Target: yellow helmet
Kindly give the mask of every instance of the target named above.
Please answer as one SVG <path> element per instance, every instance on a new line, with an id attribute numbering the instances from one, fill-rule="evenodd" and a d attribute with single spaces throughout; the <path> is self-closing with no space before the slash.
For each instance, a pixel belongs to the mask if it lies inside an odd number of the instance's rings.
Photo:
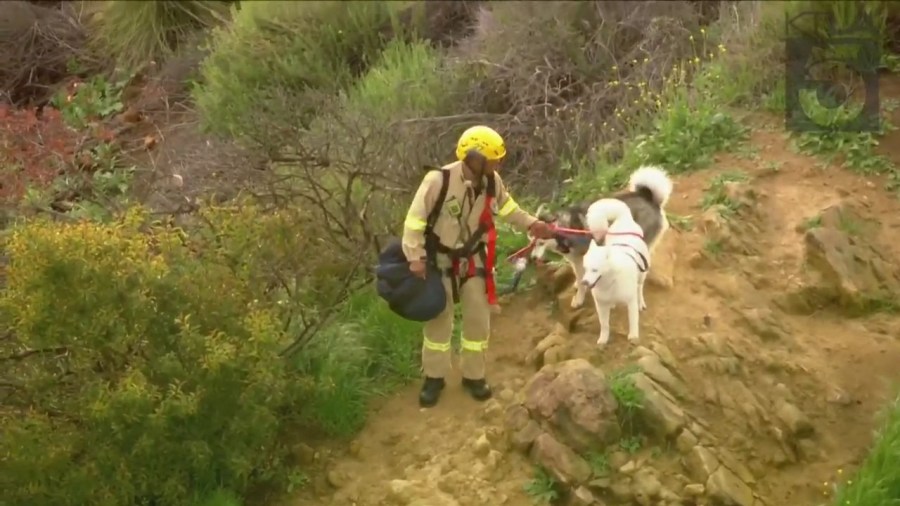
<path id="1" fill-rule="evenodd" d="M 462 134 L 458 142 L 456 152 L 458 160 L 462 161 L 471 150 L 474 150 L 489 160 L 501 160 L 506 154 L 505 143 L 499 133 L 487 126 L 480 125 L 471 127 Z"/>

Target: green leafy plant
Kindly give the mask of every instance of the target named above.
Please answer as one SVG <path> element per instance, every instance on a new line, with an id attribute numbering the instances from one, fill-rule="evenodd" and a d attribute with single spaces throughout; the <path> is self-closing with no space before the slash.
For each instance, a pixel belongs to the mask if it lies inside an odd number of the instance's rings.
<path id="1" fill-rule="evenodd" d="M 722 239 L 718 238 L 709 238 L 704 241 L 703 246 L 703 251 L 710 257 L 715 259 L 719 257 L 723 253 L 725 245 Z"/>
<path id="2" fill-rule="evenodd" d="M 67 125 L 76 130 L 82 130 L 86 128 L 93 122 L 106 118 L 122 111 L 124 107 L 122 100 L 122 93 L 127 80 L 112 82 L 101 76 L 95 76 L 86 81 L 74 81 L 65 88 L 56 93 L 51 100 L 51 104 L 62 113 L 63 119 Z"/>
<path id="3" fill-rule="evenodd" d="M 718 206 L 720 213 L 725 217 L 730 217 L 740 210 L 742 203 L 729 196 L 727 189 L 730 183 L 737 183 L 749 181 L 749 176 L 741 172 L 734 171 L 722 173 L 714 177 L 705 191 L 701 203 L 703 210 Z"/>
<path id="4" fill-rule="evenodd" d="M 288 475 L 288 479 L 287 492 L 290 493 L 300 490 L 308 486 L 310 481 L 309 476 L 305 473 L 299 470 L 292 472 Z"/>
<path id="5" fill-rule="evenodd" d="M 610 466 L 607 452 L 593 452 L 587 455 L 587 460 L 595 477 L 603 477 L 609 475 L 610 471 Z"/>
<path id="6" fill-rule="evenodd" d="M 556 482 L 544 468 L 537 468 L 533 479 L 528 482 L 524 487 L 525 493 L 531 498 L 533 503 L 539 505 L 548 505 L 559 498 L 559 494 L 556 488 Z"/>
<path id="7" fill-rule="evenodd" d="M 610 389 L 618 404 L 620 419 L 624 427 L 629 430 L 633 430 L 636 414 L 643 408 L 645 399 L 643 391 L 636 386 L 633 375 L 641 370 L 636 366 L 632 366 L 621 369 L 610 375 L 609 382 Z"/>
<path id="8" fill-rule="evenodd" d="M 627 436 L 620 440 L 619 445 L 622 450 L 631 455 L 633 455 L 640 451 L 643 446 L 643 438 L 637 434 L 632 436 Z"/>

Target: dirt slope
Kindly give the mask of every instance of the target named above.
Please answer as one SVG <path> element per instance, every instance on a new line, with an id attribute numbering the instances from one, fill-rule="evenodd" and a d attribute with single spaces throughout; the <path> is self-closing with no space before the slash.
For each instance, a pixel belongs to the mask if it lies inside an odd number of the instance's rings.
<path id="1" fill-rule="evenodd" d="M 824 505 L 835 480 L 847 477 L 862 460 L 872 436 L 876 414 L 900 375 L 900 321 L 886 313 L 848 319 L 807 287 L 827 282 L 807 262 L 808 228 L 829 225 L 829 216 L 854 216 L 857 223 L 832 226 L 857 229 L 848 242 L 870 241 L 875 255 L 898 259 L 900 248 L 892 238 L 900 225 L 900 204 L 879 178 L 864 178 L 794 152 L 776 120 L 757 117 L 748 147 L 718 158 L 713 168 L 678 178 L 669 211 L 690 218 L 691 228 L 670 231 L 654 260 L 654 278 L 647 291 L 648 310 L 641 315 L 642 346 L 671 353 L 669 360 L 688 389 L 680 406 L 702 424 L 713 440 L 743 464 L 745 480 L 757 494 L 752 504 Z M 599 328 L 592 306 L 574 312 L 567 307 L 572 290 L 564 292 L 555 306 L 544 292 L 537 290 L 512 297 L 495 320 L 488 366 L 498 399 L 483 405 L 466 398 L 453 377 L 439 407 L 421 411 L 416 404 L 417 384 L 386 400 L 350 448 L 321 454 L 316 460 L 323 474 L 288 504 L 359 505 L 411 504 L 422 505 L 532 505 L 522 486 L 533 476 L 533 463 L 509 448 L 503 413 L 537 369 L 525 360 L 560 319 L 572 327 L 564 358 L 582 357 L 608 372 L 634 361 L 633 347 L 625 341 L 625 309 L 614 310 L 612 343 L 600 351 L 594 345 Z M 679 462 L 686 461 L 672 442 L 655 441 L 631 456 L 640 465 L 654 465 L 667 476 L 680 476 Z M 729 203 L 743 202 L 736 214 L 727 219 L 701 207 L 711 182 L 739 171 L 744 181 L 724 187 Z M 777 400 L 788 401 L 814 432 L 814 436 L 788 444 L 772 420 L 783 419 Z M 893 134 L 883 144 L 898 146 L 892 159 L 900 164 L 900 136 Z M 686 497 L 673 497 L 660 504 L 694 504 Z M 628 494 L 613 499 L 610 504 L 632 504 Z"/>

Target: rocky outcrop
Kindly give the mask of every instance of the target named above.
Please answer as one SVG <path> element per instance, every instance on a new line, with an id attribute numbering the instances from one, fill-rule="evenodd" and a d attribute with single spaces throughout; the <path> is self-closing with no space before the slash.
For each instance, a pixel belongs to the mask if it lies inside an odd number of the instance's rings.
<path id="1" fill-rule="evenodd" d="M 835 306 L 853 315 L 880 309 L 884 305 L 895 306 L 900 292 L 900 270 L 896 267 L 885 248 L 879 246 L 876 236 L 877 226 L 867 222 L 849 201 L 826 208 L 803 232 L 806 249 L 806 278 L 802 288 L 784 298 L 780 305 L 790 312 L 806 314 L 825 306 Z"/>
<path id="2" fill-rule="evenodd" d="M 513 444 L 522 451 L 530 451 L 533 458 L 547 469 L 560 483 L 573 484 L 582 484 L 590 478 L 590 468 L 581 456 L 596 448 L 602 448 L 618 440 L 621 434 L 616 414 L 617 404 L 602 372 L 583 359 L 575 359 L 543 367 L 524 387 L 524 399 L 522 403 L 510 406 L 507 411 L 507 426 L 510 431 Z"/>
<path id="3" fill-rule="evenodd" d="M 567 489 L 570 503 L 579 505 L 622 504 L 673 506 L 695 504 L 714 506 L 764 506 L 754 490 L 756 475 L 709 430 L 709 426 L 687 409 L 692 403 L 705 400 L 703 388 L 691 383 L 679 373 L 679 365 L 671 352 L 664 345 L 654 342 L 634 349 L 633 358 L 639 369 L 628 376 L 629 388 L 622 387 L 622 375 L 609 376 L 586 360 L 576 359 L 545 365 L 525 385 L 517 398 L 505 411 L 505 424 L 511 446 L 545 469 L 557 483 Z M 776 452 L 785 461 L 795 461 L 802 457 L 803 441 L 815 436 L 815 429 L 808 416 L 790 402 L 788 393 L 774 397 L 768 405 L 740 382 L 742 369 L 737 361 L 730 365 L 727 357 L 734 353 L 728 344 L 709 334 L 699 340 L 712 355 L 694 365 L 716 374 L 719 387 L 711 400 L 756 425 L 753 433 L 776 445 Z M 652 456 L 626 447 L 623 441 L 641 437 L 647 442 L 672 449 L 667 454 Z M 632 423 L 625 424 L 625 405 L 633 407 L 635 390 L 639 396 L 639 407 L 630 413 Z M 544 350 L 563 333 L 558 327 L 539 347 Z M 604 466 L 597 467 L 596 458 L 599 451 L 605 455 Z M 631 397 L 620 402 L 613 392 Z M 631 424 L 640 434 L 628 433 Z M 722 377 L 734 377 L 727 383 Z"/>

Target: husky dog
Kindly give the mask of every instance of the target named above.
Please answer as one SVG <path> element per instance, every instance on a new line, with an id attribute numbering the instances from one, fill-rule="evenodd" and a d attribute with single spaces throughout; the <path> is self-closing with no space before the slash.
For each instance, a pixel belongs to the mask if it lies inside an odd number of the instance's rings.
<path id="1" fill-rule="evenodd" d="M 624 203 L 633 219 L 643 230 L 645 241 L 652 251 L 669 227 L 665 212 L 665 206 L 673 190 L 673 183 L 664 170 L 653 166 L 644 166 L 631 173 L 627 191 L 600 201 L 617 200 Z M 542 260 L 548 250 L 561 254 L 573 268 L 576 279 L 575 284 L 576 292 L 571 301 L 572 308 L 582 307 L 588 289 L 580 282 L 584 274 L 582 259 L 587 252 L 591 241 L 590 236 L 580 237 L 562 234 L 557 234 L 555 238 L 547 240 L 536 240 L 531 256 L 533 260 Z M 574 205 L 555 214 L 545 213 L 543 205 L 539 207 L 537 213 L 539 218 L 558 227 L 582 230 L 588 230 L 588 209 L 598 202 L 586 202 Z M 622 207 L 606 201 L 601 207 L 595 207 L 595 211 L 606 216 L 607 228 L 623 211 Z"/>
<path id="2" fill-rule="evenodd" d="M 646 308 L 643 295 L 643 285 L 650 266 L 650 249 L 644 239 L 642 229 L 634 220 L 624 204 L 615 199 L 604 199 L 594 204 L 588 212 L 588 224 L 593 234 L 604 236 L 603 245 L 596 241 L 591 241 L 589 248 L 583 259 L 583 277 L 579 280 L 584 287 L 591 290 L 601 327 L 600 335 L 597 344 L 604 345 L 609 341 L 610 333 L 609 319 L 612 307 L 622 303 L 627 305 L 629 326 L 627 339 L 632 342 L 637 341 L 639 337 L 639 312 Z M 618 211 L 624 208 L 625 212 L 618 212 L 611 224 L 607 221 L 607 215 L 602 208 L 610 209 L 615 207 L 605 200 L 620 204 Z"/>

